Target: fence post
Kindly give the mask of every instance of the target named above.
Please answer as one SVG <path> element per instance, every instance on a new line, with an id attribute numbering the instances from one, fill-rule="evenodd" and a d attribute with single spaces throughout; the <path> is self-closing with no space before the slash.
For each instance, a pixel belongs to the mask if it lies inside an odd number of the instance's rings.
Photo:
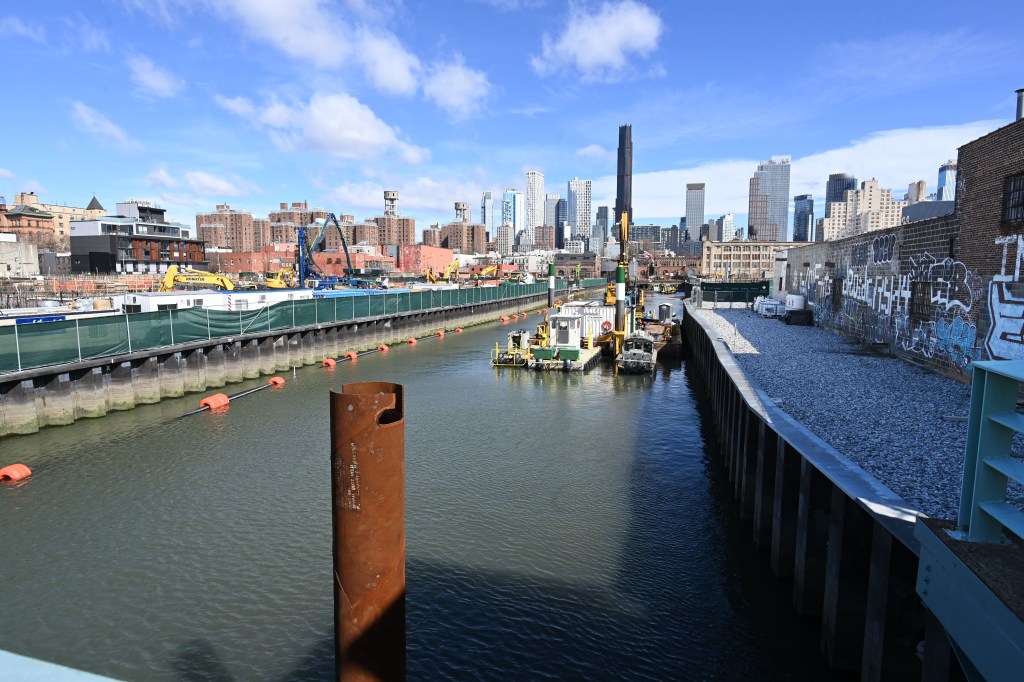
<path id="1" fill-rule="evenodd" d="M 208 332 L 208 340 L 212 340 L 212 335 L 210 321 L 210 309 L 208 308 L 207 307 L 206 312 Z"/>
<path id="2" fill-rule="evenodd" d="M 79 321 L 76 317 L 75 323 L 76 327 L 76 337 L 78 352 L 79 361 L 82 361 L 81 341 L 80 336 L 80 328 Z"/>
<path id="3" fill-rule="evenodd" d="M 295 301 L 293 298 L 291 307 L 292 311 L 292 326 L 293 330 L 296 326 L 295 315 Z M 270 307 L 267 305 L 268 317 L 268 327 L 269 325 L 269 311 Z"/>
<path id="4" fill-rule="evenodd" d="M 173 347 L 174 343 L 173 322 L 173 317 L 172 310 L 168 309 L 169 318 L 170 338 L 171 344 Z"/>
<path id="5" fill-rule="evenodd" d="M 18 363 L 18 371 L 22 371 L 22 364 L 20 356 L 20 346 L 18 330 L 18 326 L 16 323 L 14 326 L 14 335 L 16 348 L 16 352 Z"/>
<path id="6" fill-rule="evenodd" d="M 129 322 L 130 314 L 126 313 L 125 316 L 126 327 L 128 348 L 128 352 L 130 353 L 134 351 L 132 351 L 130 326 Z"/>

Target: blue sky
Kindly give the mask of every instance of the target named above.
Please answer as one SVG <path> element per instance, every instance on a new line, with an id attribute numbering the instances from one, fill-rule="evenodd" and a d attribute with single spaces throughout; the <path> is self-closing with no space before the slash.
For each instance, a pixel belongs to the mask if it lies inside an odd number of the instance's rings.
<path id="1" fill-rule="evenodd" d="M 748 183 L 758 161 L 777 155 L 793 156 L 791 194 L 813 193 L 819 210 L 827 173 L 845 171 L 864 179 L 875 176 L 901 198 L 909 182 L 924 178 L 934 192 L 939 164 L 956 156 L 956 148 L 1012 120 L 1016 88 L 1024 87 L 1023 3 L 1000 1 L 905 3 L 780 3 L 522 0 L 96 0 L 88 3 L 41 0 L 0 6 L 0 55 L 8 85 L 1 114 L 0 195 L 36 190 L 45 202 L 85 206 L 94 192 L 108 209 L 126 198 L 152 199 L 183 223 L 223 202 L 264 216 L 280 202 L 301 201 L 362 218 L 382 213 L 384 189 L 400 190 L 399 212 L 417 218 L 418 228 L 454 218 L 454 201 L 468 201 L 478 219 L 481 191 L 524 187 L 526 170 L 543 171 L 548 192 L 565 195 L 567 181 L 576 176 L 594 180 L 594 207 L 614 204 L 618 125 L 633 124 L 635 220 L 672 224 L 684 213 L 685 183 L 705 181 L 707 216 L 731 212 L 745 226 Z"/>

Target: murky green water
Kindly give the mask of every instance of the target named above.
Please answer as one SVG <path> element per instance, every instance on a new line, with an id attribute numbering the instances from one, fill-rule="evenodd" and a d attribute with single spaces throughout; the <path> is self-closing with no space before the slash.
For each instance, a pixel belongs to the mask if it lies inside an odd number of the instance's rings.
<path id="1" fill-rule="evenodd" d="M 609 367 L 586 375 L 536 374 L 489 368 L 488 351 L 509 329 L 495 325 L 359 359 L 330 371 L 310 366 L 285 375 L 288 384 L 238 399 L 227 413 L 175 418 L 197 406 L 198 395 L 0 442 L 0 464 L 25 462 L 35 474 L 23 484 L 0 487 L 0 648 L 123 679 L 328 680 L 333 673 L 328 391 L 350 381 L 395 381 L 406 386 L 406 428 L 409 670 L 411 679 L 824 679 L 813 637 L 805 634 L 735 514 L 722 472 L 709 459 L 700 409 L 685 366 L 662 366 L 655 377 L 615 376 Z M 233 394 L 258 383 L 229 386 Z"/>

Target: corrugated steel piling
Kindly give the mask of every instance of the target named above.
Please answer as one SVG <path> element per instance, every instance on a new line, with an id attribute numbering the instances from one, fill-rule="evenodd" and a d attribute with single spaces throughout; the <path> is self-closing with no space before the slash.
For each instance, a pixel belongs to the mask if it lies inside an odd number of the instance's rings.
<path id="1" fill-rule="evenodd" d="M 402 385 L 382 382 L 344 384 L 340 392 L 331 392 L 331 448 L 334 570 L 335 574 L 336 679 L 342 682 L 405 680 L 405 538 L 404 515 L 404 410 Z"/>

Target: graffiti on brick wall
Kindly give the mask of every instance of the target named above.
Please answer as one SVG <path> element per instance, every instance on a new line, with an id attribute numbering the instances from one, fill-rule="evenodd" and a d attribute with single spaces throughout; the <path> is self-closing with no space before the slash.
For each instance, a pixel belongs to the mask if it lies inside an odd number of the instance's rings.
<path id="1" fill-rule="evenodd" d="M 931 362 L 943 362 L 959 371 L 966 371 L 978 353 L 977 327 L 973 320 L 983 295 L 983 281 L 960 261 L 950 258 L 938 259 L 927 253 L 909 258 L 910 268 L 906 274 L 872 273 L 872 266 L 889 263 L 896 259 L 896 237 L 891 233 L 852 246 L 848 264 L 838 269 L 842 276 L 841 280 L 820 264 L 796 277 L 794 285 L 815 311 L 816 323 L 852 334 L 872 343 L 891 344 L 907 353 L 921 356 Z M 1024 294 L 1017 299 L 1015 312 L 1010 305 L 1005 308 L 1007 315 L 1016 314 L 1016 344 L 1024 344 Z M 913 311 L 914 281 L 930 282 L 930 298 Z M 841 291 L 833 290 L 841 281 Z M 1013 318 L 1006 317 L 1010 327 Z"/>
<path id="2" fill-rule="evenodd" d="M 985 347 L 991 359 L 1010 359 L 1024 357 L 1024 292 L 1021 285 L 1021 267 L 1024 235 L 998 237 L 994 244 L 1002 246 L 1002 261 L 1000 273 L 993 276 L 989 284 L 988 305 L 991 323 L 985 342 Z M 1015 262 L 1012 275 L 1006 271 L 1010 245 L 1015 245 Z"/>

